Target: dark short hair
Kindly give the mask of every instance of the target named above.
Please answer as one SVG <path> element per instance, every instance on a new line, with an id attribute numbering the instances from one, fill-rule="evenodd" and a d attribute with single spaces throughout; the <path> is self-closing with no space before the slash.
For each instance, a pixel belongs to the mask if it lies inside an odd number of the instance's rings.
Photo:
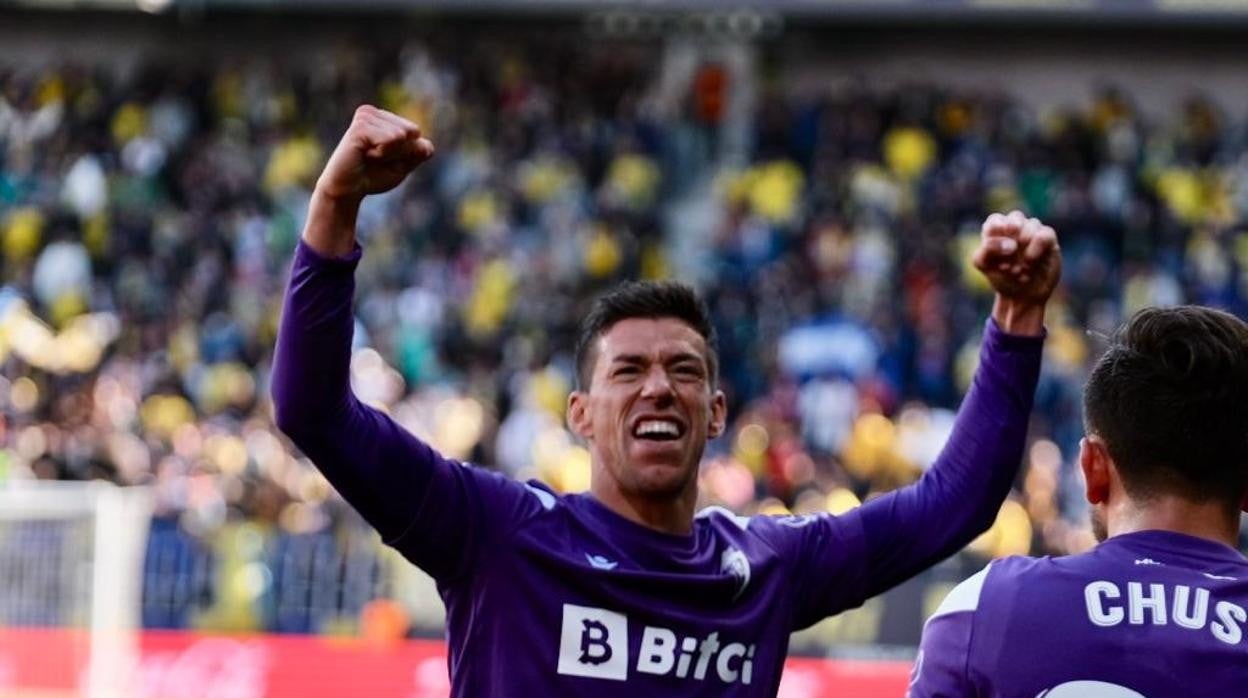
<path id="1" fill-rule="evenodd" d="M 682 321 L 702 336 L 706 343 L 708 370 L 711 384 L 716 385 L 718 377 L 717 339 L 708 308 L 691 287 L 677 282 L 633 282 L 623 283 L 597 298 L 579 328 L 575 352 L 578 389 L 585 390 L 590 387 L 596 354 L 596 342 L 600 336 L 620 321 L 633 318 L 672 318 Z"/>
<path id="2" fill-rule="evenodd" d="M 1248 486 L 1248 324 L 1226 312 L 1194 306 L 1145 309 L 1135 314 L 1111 339 L 1110 346 L 1093 369 L 1085 389 L 1084 404 L 1087 430 L 1102 437 L 1131 497 L 1145 500 L 1161 493 L 1176 494 L 1195 501 L 1217 501 L 1237 505 Z"/>

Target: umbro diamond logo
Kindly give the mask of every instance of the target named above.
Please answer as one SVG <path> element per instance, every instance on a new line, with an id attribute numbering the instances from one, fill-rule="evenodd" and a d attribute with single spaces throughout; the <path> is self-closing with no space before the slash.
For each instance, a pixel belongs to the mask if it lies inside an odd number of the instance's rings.
<path id="1" fill-rule="evenodd" d="M 613 570 L 618 566 L 618 562 L 611 560 L 600 555 L 592 555 L 586 552 L 585 558 L 592 567 L 602 570 Z"/>

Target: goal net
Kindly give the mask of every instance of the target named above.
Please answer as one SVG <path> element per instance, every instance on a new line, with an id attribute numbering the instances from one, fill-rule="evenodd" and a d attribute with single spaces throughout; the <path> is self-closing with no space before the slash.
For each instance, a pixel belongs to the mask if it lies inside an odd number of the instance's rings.
<path id="1" fill-rule="evenodd" d="M 55 697 L 120 698 L 137 656 L 143 557 L 151 513 L 151 493 L 143 488 L 120 488 L 104 482 L 18 482 L 0 486 L 0 698 L 51 698 Z"/>

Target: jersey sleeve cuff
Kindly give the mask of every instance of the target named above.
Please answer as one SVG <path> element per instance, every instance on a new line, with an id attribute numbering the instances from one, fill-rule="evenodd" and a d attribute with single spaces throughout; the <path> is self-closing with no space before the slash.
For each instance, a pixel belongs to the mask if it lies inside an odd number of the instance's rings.
<path id="1" fill-rule="evenodd" d="M 986 320 L 984 340 L 985 344 L 989 344 L 995 350 L 1006 352 L 1039 352 L 1042 348 L 1048 333 L 1047 328 L 1043 329 L 1040 335 L 1016 335 L 1005 332 L 991 316 Z"/>
<path id="2" fill-rule="evenodd" d="M 362 257 L 363 251 L 358 242 L 354 244 L 353 249 L 344 255 L 336 256 L 324 255 L 316 251 L 302 239 L 300 239 L 295 252 L 296 260 L 300 265 L 328 272 L 337 272 L 353 274 Z"/>

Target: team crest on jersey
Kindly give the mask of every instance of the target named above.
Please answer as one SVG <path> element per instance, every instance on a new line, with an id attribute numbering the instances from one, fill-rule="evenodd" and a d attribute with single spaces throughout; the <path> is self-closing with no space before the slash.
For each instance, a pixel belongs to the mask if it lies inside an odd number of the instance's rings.
<path id="1" fill-rule="evenodd" d="M 732 547 L 725 550 L 721 556 L 721 572 L 733 576 L 737 581 L 737 590 L 734 596 L 734 600 L 744 592 L 750 582 L 751 572 L 750 563 L 744 552 L 737 548 Z"/>
<path id="2" fill-rule="evenodd" d="M 818 518 L 819 514 L 813 514 L 797 515 L 789 514 L 775 517 L 776 523 L 793 528 L 800 528 L 815 522 Z"/>

